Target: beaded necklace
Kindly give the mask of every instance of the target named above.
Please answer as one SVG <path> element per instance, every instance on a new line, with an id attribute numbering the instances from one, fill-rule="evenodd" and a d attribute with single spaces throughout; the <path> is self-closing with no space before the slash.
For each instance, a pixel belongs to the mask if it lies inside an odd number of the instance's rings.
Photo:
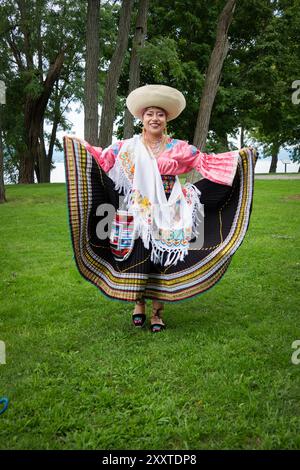
<path id="1" fill-rule="evenodd" d="M 147 142 L 144 136 L 143 137 L 143 142 L 150 152 L 150 154 L 152 153 L 156 159 L 157 159 L 162 151 L 165 147 L 165 146 L 167 139 L 168 136 L 164 135 L 163 135 L 161 139 L 153 143 L 152 144 Z"/>

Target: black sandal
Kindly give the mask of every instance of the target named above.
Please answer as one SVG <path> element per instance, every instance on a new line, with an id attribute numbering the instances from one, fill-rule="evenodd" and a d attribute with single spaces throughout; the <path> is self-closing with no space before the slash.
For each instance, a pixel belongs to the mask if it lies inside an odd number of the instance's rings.
<path id="1" fill-rule="evenodd" d="M 139 327 L 139 328 L 143 327 L 146 321 L 146 314 L 144 313 L 133 313 L 132 316 L 132 321 L 135 327 Z M 145 305 L 145 302 L 143 301 L 138 300 L 137 302 L 136 300 L 136 304 L 141 305 Z"/>
<path id="2" fill-rule="evenodd" d="M 146 319 L 146 315 L 142 313 L 138 313 L 140 314 L 132 314 L 132 320 L 135 327 L 143 327 L 145 323 Z"/>
<path id="3" fill-rule="evenodd" d="M 159 311 L 163 311 L 165 307 L 161 307 L 157 309 L 153 308 L 152 316 L 151 319 L 151 323 L 150 328 L 153 333 L 159 332 L 165 329 L 166 327 L 160 315 Z"/>

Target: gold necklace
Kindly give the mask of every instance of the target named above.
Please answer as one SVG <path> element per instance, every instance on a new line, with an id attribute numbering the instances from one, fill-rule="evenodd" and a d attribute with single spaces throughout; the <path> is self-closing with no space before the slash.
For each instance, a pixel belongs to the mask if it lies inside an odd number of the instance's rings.
<path id="1" fill-rule="evenodd" d="M 153 144 L 151 146 L 151 143 L 148 144 L 145 138 L 143 136 L 143 141 L 146 147 L 150 150 L 150 154 L 153 154 L 156 159 L 157 159 L 164 148 L 166 143 L 166 140 L 167 136 L 163 135 L 161 139 Z"/>

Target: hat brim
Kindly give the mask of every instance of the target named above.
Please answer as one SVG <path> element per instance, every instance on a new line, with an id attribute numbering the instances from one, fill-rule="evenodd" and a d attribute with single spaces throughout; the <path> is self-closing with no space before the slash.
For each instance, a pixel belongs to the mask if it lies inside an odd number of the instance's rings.
<path id="1" fill-rule="evenodd" d="M 186 101 L 182 93 L 175 88 L 163 85 L 145 85 L 147 86 L 140 87 L 132 91 L 128 96 L 126 100 L 126 105 L 133 116 L 141 120 L 142 120 L 145 109 L 149 107 L 157 107 L 166 111 L 167 115 L 167 121 L 173 120 L 181 114 L 186 105 Z"/>

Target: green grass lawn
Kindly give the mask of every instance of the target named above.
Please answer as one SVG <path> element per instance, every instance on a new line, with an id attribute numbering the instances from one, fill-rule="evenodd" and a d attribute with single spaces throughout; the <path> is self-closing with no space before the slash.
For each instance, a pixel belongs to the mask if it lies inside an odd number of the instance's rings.
<path id="1" fill-rule="evenodd" d="M 267 172 L 269 173 L 256 173 L 255 176 L 261 176 L 265 175 L 272 176 L 300 176 L 299 172 L 279 172 L 273 173 Z"/>
<path id="2" fill-rule="evenodd" d="M 300 338 L 300 277 L 299 222 L 300 180 L 256 181 L 252 218 L 247 235 L 221 282 L 208 292 L 189 301 L 165 305 L 167 330 L 156 336 L 146 331 L 135 331 L 130 319 L 133 304 L 109 300 L 79 275 L 74 262 L 68 226 L 65 188 L 64 184 L 22 185 L 7 187 L 8 203 L 0 206 L 0 268 L 1 272 L 0 339 L 6 344 L 6 364 L 0 364 L 0 396 L 10 397 L 9 409 L 0 416 L 0 449 L 300 449 L 300 365 L 292 365 L 292 342 Z"/>

